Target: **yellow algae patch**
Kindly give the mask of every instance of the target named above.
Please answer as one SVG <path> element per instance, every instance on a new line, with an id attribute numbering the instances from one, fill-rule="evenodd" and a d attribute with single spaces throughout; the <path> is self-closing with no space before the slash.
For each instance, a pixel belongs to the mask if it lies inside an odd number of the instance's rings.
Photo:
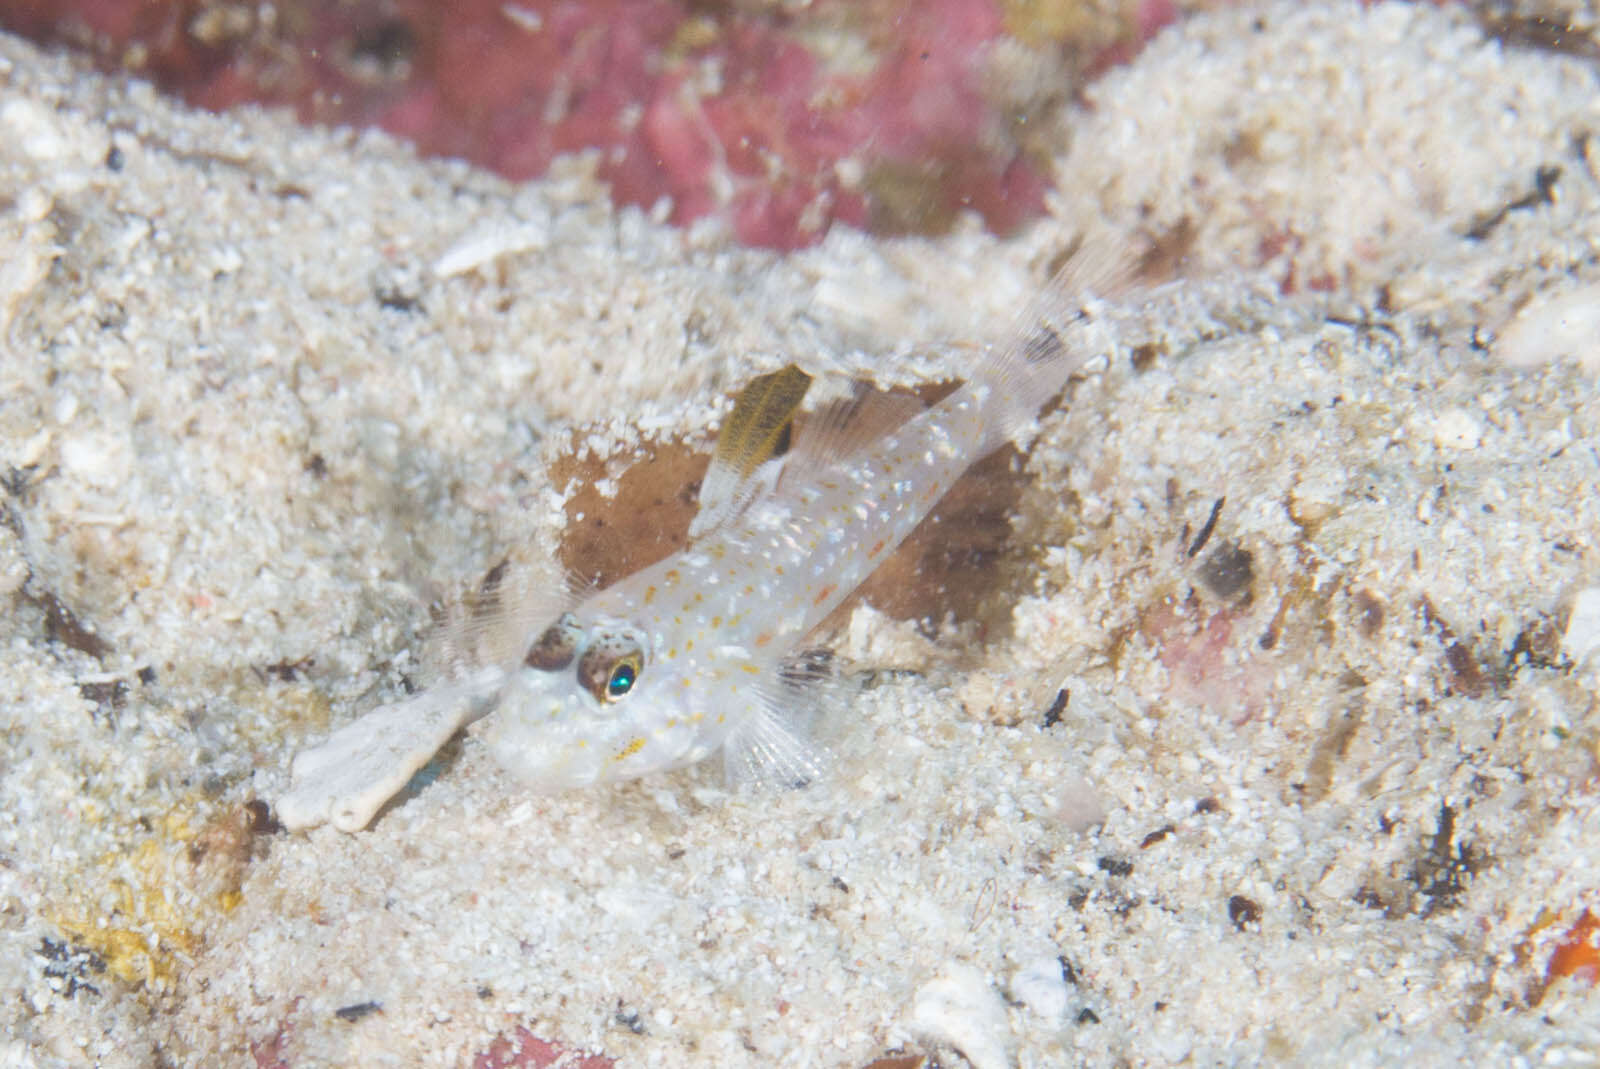
<path id="1" fill-rule="evenodd" d="M 100 955 L 110 973 L 128 985 L 165 993 L 173 987 L 180 972 L 201 951 L 205 927 L 239 905 L 244 872 L 249 860 L 257 822 L 249 806 L 231 806 L 202 821 L 198 812 L 168 812 L 154 831 L 125 848 L 103 853 L 75 876 L 66 900 L 46 915 L 75 944 Z"/>
<path id="2" fill-rule="evenodd" d="M 51 918 L 74 942 L 99 954 L 112 974 L 125 983 L 160 991 L 172 987 L 182 963 L 193 956 L 201 944 L 194 930 L 195 919 L 179 905 L 194 897 L 183 888 L 177 871 L 193 831 L 179 818 L 169 818 L 167 832 L 177 831 L 181 838 L 164 835 L 147 838 L 126 852 L 116 851 L 100 857 L 75 894 L 78 901 Z"/>

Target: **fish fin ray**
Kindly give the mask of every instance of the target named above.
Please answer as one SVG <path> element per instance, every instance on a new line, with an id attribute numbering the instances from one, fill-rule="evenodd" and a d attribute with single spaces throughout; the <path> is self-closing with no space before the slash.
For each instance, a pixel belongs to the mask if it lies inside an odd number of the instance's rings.
<path id="1" fill-rule="evenodd" d="M 998 344 L 987 347 L 969 384 L 988 388 L 991 414 L 985 421 L 987 435 L 981 451 L 985 454 L 1014 438 L 1033 422 L 1047 403 L 1063 390 L 1074 374 L 1105 351 L 1088 330 L 1099 314 L 1098 301 L 1106 296 L 1126 297 L 1137 287 L 1135 260 L 1106 242 L 1079 241 L 1072 246 L 1050 282 L 1026 305 Z"/>
<path id="2" fill-rule="evenodd" d="M 736 519 L 753 501 L 772 490 L 792 441 L 794 419 L 813 379 L 792 363 L 779 370 L 753 378 L 740 392 L 718 436 L 712 459 L 701 483 L 699 510 L 690 524 L 689 537 L 696 540 Z"/>
<path id="3" fill-rule="evenodd" d="M 797 788 L 819 780 L 827 767 L 824 754 L 778 711 L 763 706 L 751 714 L 725 741 L 723 751 L 725 777 L 731 786 L 737 788 Z"/>
<path id="4" fill-rule="evenodd" d="M 845 697 L 829 650 L 803 650 L 790 654 L 758 691 L 755 711 L 730 734 L 723 747 L 725 778 L 731 786 L 794 789 L 824 778 L 831 763 L 831 752 L 816 739 L 816 731 L 824 715 Z"/>
<path id="5" fill-rule="evenodd" d="M 808 480 L 819 472 L 835 466 L 875 444 L 927 409 L 922 401 L 910 393 L 880 391 L 865 383 L 856 382 L 851 396 L 828 404 L 806 418 L 797 431 L 794 444 L 778 485 Z"/>
<path id="6" fill-rule="evenodd" d="M 447 682 L 464 677 L 483 666 L 496 665 L 509 669 L 519 663 L 543 629 L 580 601 L 592 585 L 555 565 L 544 567 L 513 566 L 504 558 L 486 574 L 474 590 L 448 603 L 436 599 L 432 605 L 437 625 L 427 639 L 423 661 L 428 683 Z"/>

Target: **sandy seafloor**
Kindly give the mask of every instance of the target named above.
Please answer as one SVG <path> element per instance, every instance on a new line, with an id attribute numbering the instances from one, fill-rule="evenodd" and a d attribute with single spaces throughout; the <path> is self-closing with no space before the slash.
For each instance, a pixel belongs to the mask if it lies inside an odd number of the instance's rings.
<path id="1" fill-rule="evenodd" d="M 1240 10 L 1192 19 L 1097 84 L 1062 151 L 1053 217 L 1008 242 L 969 229 L 942 240 L 871 241 L 847 232 L 785 260 L 611 210 L 582 163 L 519 189 L 372 136 L 307 131 L 278 116 L 186 114 L 152 93 L 0 38 L 0 581 L 9 609 L 0 620 L 0 1066 L 460 1065 L 516 1029 L 629 1066 L 861 1066 L 895 1048 L 932 1053 L 943 1066 L 1591 1064 L 1600 1059 L 1600 995 L 1578 979 L 1544 980 L 1552 946 L 1600 896 L 1600 661 L 1581 592 L 1600 587 L 1600 78 L 1584 61 L 1486 42 L 1460 10 L 1344 3 Z M 1042 423 L 1012 541 L 1037 573 L 1018 591 L 1009 626 L 934 638 L 863 607 L 834 640 L 863 681 L 834 717 L 832 777 L 801 791 L 730 795 L 713 767 L 547 798 L 519 789 L 468 739 L 441 776 L 361 833 L 251 834 L 242 807 L 280 794 L 292 754 L 382 700 L 417 672 L 431 598 L 470 586 L 500 558 L 548 559 L 560 535 L 562 492 L 546 473 L 576 425 L 602 454 L 643 432 L 703 439 L 730 390 L 783 362 L 902 385 L 958 376 L 973 352 L 935 339 L 994 337 L 1076 234 L 1137 248 L 1187 246 L 1186 286 L 1140 314 L 1103 318 L 1105 358 Z M 1185 553 L 1220 497 L 1226 500 L 1205 550 Z M 1228 543 L 1250 554 L 1248 573 L 1214 563 Z"/>

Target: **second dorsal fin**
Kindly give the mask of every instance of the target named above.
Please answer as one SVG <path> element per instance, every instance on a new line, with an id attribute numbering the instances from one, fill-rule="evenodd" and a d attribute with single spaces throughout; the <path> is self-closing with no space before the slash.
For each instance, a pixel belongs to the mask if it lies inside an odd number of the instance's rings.
<path id="1" fill-rule="evenodd" d="M 870 446 L 923 411 L 925 407 L 920 399 L 911 393 L 882 391 L 862 382 L 856 382 L 850 396 L 827 404 L 808 416 L 796 432 L 793 448 L 787 464 L 785 481 L 828 468 Z"/>

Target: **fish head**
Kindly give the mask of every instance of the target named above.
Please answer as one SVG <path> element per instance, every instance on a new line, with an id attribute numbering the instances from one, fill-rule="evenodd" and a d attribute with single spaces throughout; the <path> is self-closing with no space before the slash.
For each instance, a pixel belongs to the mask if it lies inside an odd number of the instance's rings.
<path id="1" fill-rule="evenodd" d="M 503 767 L 536 788 L 553 790 L 615 780 L 690 763 L 709 752 L 686 727 L 700 719 L 690 714 L 691 666 L 651 655 L 658 646 L 647 629 L 633 621 L 611 616 L 566 612 L 536 637 L 506 686 L 496 708 L 484 721 L 481 736 Z"/>

